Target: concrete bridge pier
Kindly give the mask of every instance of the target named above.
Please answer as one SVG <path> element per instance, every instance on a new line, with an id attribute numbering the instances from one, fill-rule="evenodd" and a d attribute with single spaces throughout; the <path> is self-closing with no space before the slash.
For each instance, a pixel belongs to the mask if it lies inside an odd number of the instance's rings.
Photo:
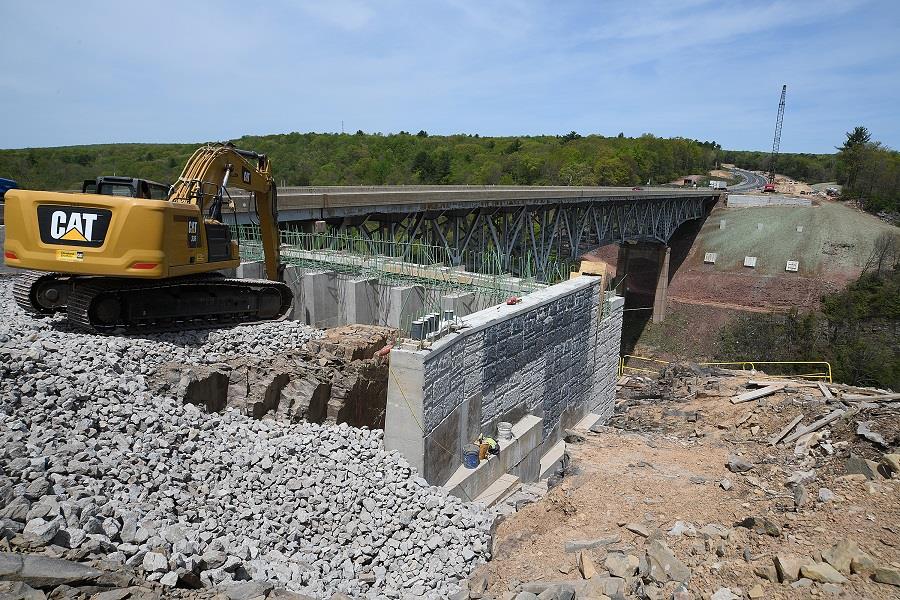
<path id="1" fill-rule="evenodd" d="M 662 322 L 666 312 L 671 250 L 668 245 L 659 243 L 625 243 L 620 246 L 618 257 L 616 278 L 620 280 L 625 277 L 626 304 L 631 308 L 652 308 L 652 322 L 657 323 Z"/>

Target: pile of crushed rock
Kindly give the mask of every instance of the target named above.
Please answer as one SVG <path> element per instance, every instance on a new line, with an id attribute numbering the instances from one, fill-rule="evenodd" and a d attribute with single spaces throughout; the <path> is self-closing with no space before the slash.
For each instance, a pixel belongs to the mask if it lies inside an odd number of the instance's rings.
<path id="1" fill-rule="evenodd" d="M 489 553 L 490 514 L 426 484 L 399 454 L 383 450 L 381 431 L 330 425 L 255 420 L 230 409 L 218 414 L 151 392 L 147 380 L 161 364 L 177 361 L 187 365 L 208 364 L 246 354 L 276 356 L 320 335 L 315 329 L 290 321 L 212 331 L 197 331 L 138 337 L 99 336 L 71 330 L 62 318 L 34 318 L 18 310 L 11 296 L 12 278 L 0 279 L 0 538 L 13 551 L 118 565 L 162 589 L 213 587 L 225 589 L 237 582 L 254 580 L 322 599 L 339 592 L 355 597 L 447 597 Z"/>

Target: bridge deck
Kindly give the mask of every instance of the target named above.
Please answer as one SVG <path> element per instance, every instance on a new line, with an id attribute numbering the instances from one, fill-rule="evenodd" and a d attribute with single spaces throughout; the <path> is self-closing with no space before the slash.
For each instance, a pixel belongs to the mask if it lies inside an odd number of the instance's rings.
<path id="1" fill-rule="evenodd" d="M 638 190 L 627 187 L 506 186 L 336 186 L 332 187 L 288 187 L 279 189 L 279 217 L 284 221 L 329 220 L 373 214 L 383 215 L 485 208 L 514 209 L 525 206 L 570 205 L 601 202 L 638 202 L 642 200 L 679 200 L 699 199 L 706 201 L 719 198 L 722 193 L 711 189 L 650 188 Z M 232 192 L 238 212 L 246 212 L 249 205 L 247 195 Z"/>

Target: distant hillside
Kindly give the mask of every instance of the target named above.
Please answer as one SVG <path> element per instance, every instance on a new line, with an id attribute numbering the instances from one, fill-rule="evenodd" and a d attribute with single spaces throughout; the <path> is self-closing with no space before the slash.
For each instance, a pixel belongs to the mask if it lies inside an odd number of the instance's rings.
<path id="1" fill-rule="evenodd" d="M 791 154 L 783 153 L 778 156 L 776 167 L 776 172 L 801 181 L 813 183 L 836 180 L 837 154 L 817 154 L 797 153 Z M 771 152 L 725 150 L 720 154 L 721 161 L 727 164 L 734 164 L 742 168 L 750 170 L 767 171 L 770 166 Z"/>
<path id="2" fill-rule="evenodd" d="M 573 132 L 564 136 L 521 137 L 431 136 L 424 132 L 387 135 L 357 133 L 351 134 L 295 133 L 242 138 L 233 141 L 240 147 L 266 153 L 272 157 L 276 182 L 287 185 L 467 184 L 580 185 L 634 185 L 648 182 L 665 183 L 684 174 L 703 172 L 714 166 L 722 149 L 715 143 L 676 138 L 663 139 L 648 135 L 638 138 L 590 136 L 583 137 Z M 177 177 L 196 144 L 117 144 L 12 150 L 0 150 L 0 177 L 11 177 L 27 188 L 57 190 L 79 188 L 82 180 L 102 174 L 131 175 L 169 183 Z"/>

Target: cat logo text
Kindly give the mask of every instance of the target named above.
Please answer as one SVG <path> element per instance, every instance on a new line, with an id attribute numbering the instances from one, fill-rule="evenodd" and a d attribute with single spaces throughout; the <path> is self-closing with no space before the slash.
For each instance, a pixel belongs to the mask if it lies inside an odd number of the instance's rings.
<path id="1" fill-rule="evenodd" d="M 49 205 L 39 205 L 38 210 L 38 217 L 41 240 L 45 243 L 60 245 L 98 247 L 102 245 L 111 219 L 111 211 L 104 209 L 96 209 L 84 207 L 73 207 Z"/>

